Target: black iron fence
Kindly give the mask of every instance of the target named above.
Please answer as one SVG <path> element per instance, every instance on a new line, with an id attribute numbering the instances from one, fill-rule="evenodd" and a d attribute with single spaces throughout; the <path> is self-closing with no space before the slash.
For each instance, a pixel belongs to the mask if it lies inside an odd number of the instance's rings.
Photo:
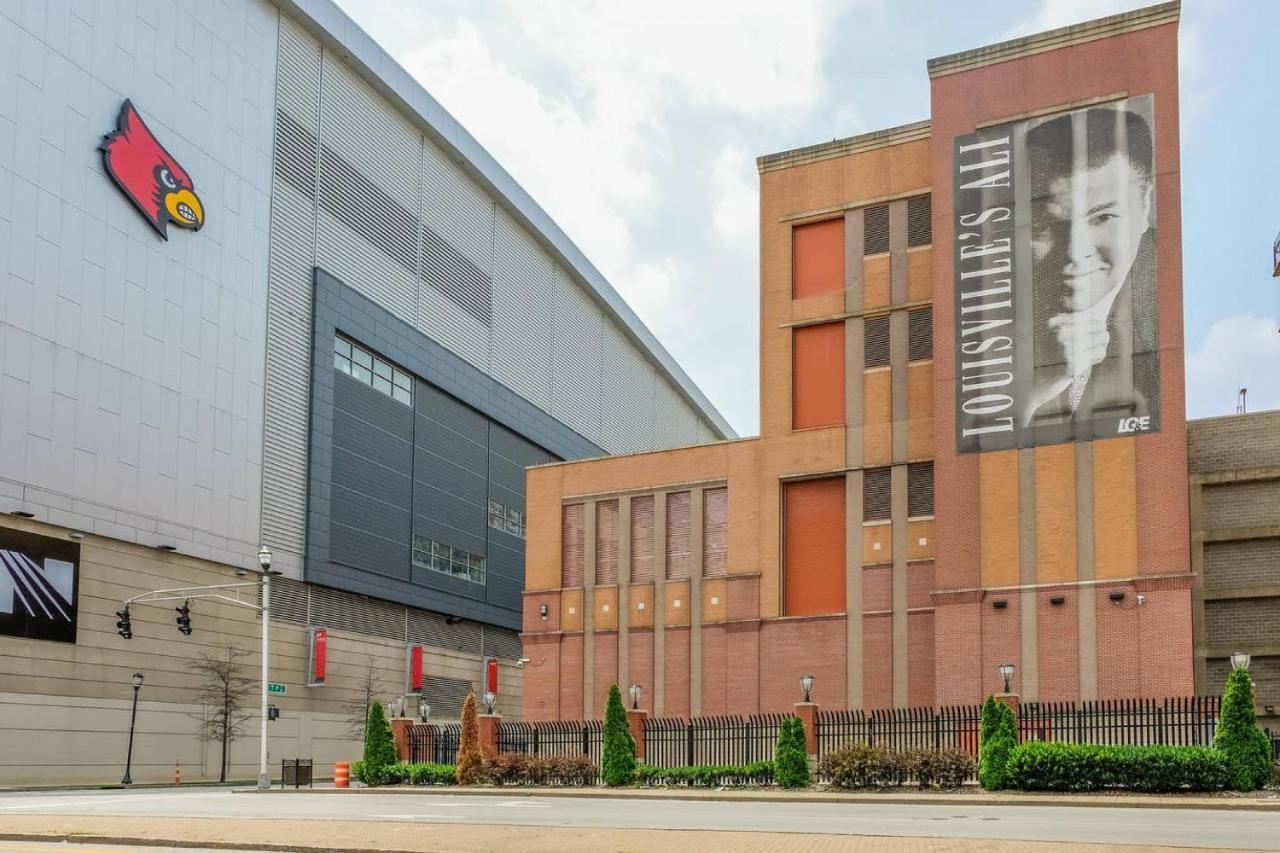
<path id="1" fill-rule="evenodd" d="M 1024 702 L 1019 709 L 1019 740 L 1033 740 L 1126 745 L 1211 745 L 1220 709 L 1219 696 L 1077 702 Z M 860 743 L 892 750 L 955 748 L 977 757 L 981 705 L 864 710 L 821 710 L 816 716 L 817 751 L 821 756 L 848 744 Z M 665 768 L 700 765 L 743 765 L 773 759 L 778 732 L 787 714 L 647 719 L 644 727 L 645 763 Z M 500 751 L 546 756 L 586 754 L 598 763 L 602 752 L 603 726 L 600 720 L 581 721 L 502 722 L 499 727 Z M 409 742 L 411 761 L 454 762 L 460 737 L 460 724 L 417 724 L 410 729 Z M 1272 735 L 1273 746 L 1280 758 L 1280 736 Z"/>

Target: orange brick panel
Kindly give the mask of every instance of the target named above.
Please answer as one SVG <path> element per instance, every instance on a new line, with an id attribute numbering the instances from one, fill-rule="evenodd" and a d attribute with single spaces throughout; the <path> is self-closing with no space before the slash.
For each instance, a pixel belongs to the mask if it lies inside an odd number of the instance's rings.
<path id="1" fill-rule="evenodd" d="M 935 571 L 933 562 L 909 563 L 907 567 L 908 591 L 908 608 L 912 609 L 932 606 L 931 596 L 930 594 L 935 584 Z"/>
<path id="2" fill-rule="evenodd" d="M 790 712 L 802 696 L 799 680 L 802 675 L 809 674 L 815 677 L 813 701 L 826 707 L 841 708 L 846 707 L 845 618 L 817 617 L 819 618 L 774 620 L 762 623 L 760 633 L 760 710 L 767 713 Z"/>
<path id="3" fill-rule="evenodd" d="M 1079 698 L 1079 669 L 1078 590 L 1074 587 L 1068 587 L 1037 592 L 1037 640 L 1039 664 L 1039 700 L 1044 701 L 1072 701 Z M 1052 604 L 1053 597 L 1061 597 L 1066 600 L 1060 605 Z"/>
<path id="4" fill-rule="evenodd" d="M 935 553 L 934 537 L 935 527 L 935 521 L 931 519 L 920 519 L 908 521 L 908 544 L 907 559 L 911 560 L 932 558 Z"/>
<path id="5" fill-rule="evenodd" d="M 616 630 L 618 626 L 618 598 L 616 585 L 615 586 L 597 587 L 594 593 L 595 604 L 594 625 L 594 630 Z"/>
<path id="6" fill-rule="evenodd" d="M 981 454 L 979 490 L 981 503 L 980 523 L 981 527 L 982 586 L 998 586 L 1013 585 L 1019 583 L 1018 472 L 1017 451 L 1011 450 Z"/>
<path id="7" fill-rule="evenodd" d="M 1035 453 L 1036 561 L 1037 580 L 1041 583 L 1075 581 L 1077 574 L 1076 529 L 1076 491 L 1075 446 L 1069 443 L 1036 448 Z"/>
<path id="8" fill-rule="evenodd" d="M 882 563 L 892 561 L 892 527 L 890 523 L 878 522 L 862 525 L 863 537 L 862 558 L 864 564 Z"/>
<path id="9" fill-rule="evenodd" d="M 1187 696 L 1195 692 L 1192 659 L 1191 595 L 1190 578 L 1165 581 L 1139 581 L 1138 589 L 1145 597 L 1145 604 L 1138 608 L 1140 624 L 1141 695 L 1150 697 Z"/>
<path id="10" fill-rule="evenodd" d="M 688 581 L 668 581 L 665 585 L 665 625 L 689 625 L 691 604 Z"/>
<path id="11" fill-rule="evenodd" d="M 730 666 L 740 666 L 743 662 L 730 657 L 725 629 L 723 625 L 707 625 L 702 628 L 702 678 L 701 715 L 706 716 L 734 713 L 742 713 L 741 709 L 730 708 L 727 699 L 727 671 Z"/>
<path id="12" fill-rule="evenodd" d="M 863 265 L 863 308 L 874 308 L 889 305 L 891 297 L 890 280 L 890 256 L 888 252 L 864 258 Z"/>
<path id="13" fill-rule="evenodd" d="M 841 424 L 845 421 L 844 322 L 834 322 L 796 328 L 794 332 L 794 429 L 800 429 Z"/>
<path id="14" fill-rule="evenodd" d="M 703 623 L 725 621 L 728 612 L 727 601 L 727 583 L 725 579 L 704 579 L 702 586 L 702 613 Z"/>
<path id="15" fill-rule="evenodd" d="M 863 704 L 866 709 L 888 708 L 893 707 L 893 650 L 892 617 L 887 614 L 863 617 Z"/>
<path id="16" fill-rule="evenodd" d="M 728 604 L 728 619 L 733 620 L 752 619 L 760 617 L 759 593 L 760 581 L 759 577 L 746 576 L 736 577 L 730 576 L 726 581 Z"/>
<path id="17" fill-rule="evenodd" d="M 1132 437 L 1094 441 L 1094 490 L 1095 576 L 1100 579 L 1130 577 L 1137 573 L 1137 519 L 1135 457 L 1135 441 Z"/>
<path id="18" fill-rule="evenodd" d="M 594 701 L 592 705 L 593 712 L 589 717 L 603 719 L 609 688 L 618 681 L 618 636 L 616 632 L 598 632 L 594 633 L 594 648 L 593 683 Z M 623 694 L 626 697 L 625 686 L 622 686 Z"/>
<path id="19" fill-rule="evenodd" d="M 581 718 L 583 677 L 583 636 L 579 634 L 563 636 L 560 645 L 560 681 L 559 685 L 560 713 L 562 719 L 577 719 Z"/>
<path id="20" fill-rule="evenodd" d="M 664 670 L 663 674 L 665 694 L 663 716 L 687 716 L 689 712 L 689 686 L 690 658 L 689 629 L 685 627 L 667 629 L 664 638 Z"/>
<path id="21" fill-rule="evenodd" d="M 523 625 L 525 633 L 556 631 L 560 630 L 560 605 L 561 593 L 557 591 L 545 592 L 526 592 L 523 599 Z M 540 614 L 540 606 L 546 604 L 549 613 L 544 621 Z"/>
<path id="22" fill-rule="evenodd" d="M 916 460 L 932 459 L 934 452 L 934 390 L 933 367 L 932 362 L 918 362 L 907 365 L 908 416 L 907 429 L 907 454 L 909 459 Z"/>
<path id="23" fill-rule="evenodd" d="M 907 255 L 907 281 L 908 285 L 907 294 L 908 301 L 914 302 L 932 299 L 933 289 L 933 252 L 932 247 L 909 248 Z"/>
<path id="24" fill-rule="evenodd" d="M 1136 606 L 1136 594 L 1131 583 L 1122 583 L 1113 585 L 1099 585 L 1096 592 L 1097 660 L 1098 694 L 1100 699 L 1130 698 L 1139 696 L 1141 692 L 1140 666 L 1142 646 L 1139 641 L 1141 615 Z M 1116 590 L 1125 592 L 1125 601 L 1118 603 L 1110 601 L 1109 594 Z"/>
<path id="25" fill-rule="evenodd" d="M 555 635 L 547 637 L 530 637 L 526 635 L 522 639 L 523 654 L 530 659 L 522 674 L 522 713 L 525 720 L 547 720 L 560 718 L 560 637 Z"/>
<path id="26" fill-rule="evenodd" d="M 784 499 L 785 525 L 785 607 L 787 615 L 809 615 L 839 613 L 845 610 L 845 476 L 786 483 Z"/>
<path id="27" fill-rule="evenodd" d="M 760 622 L 728 623 L 724 629 L 726 633 L 726 653 L 732 650 L 732 665 L 726 668 L 726 703 L 737 713 L 754 713 L 759 711 L 760 681 Z"/>
<path id="28" fill-rule="evenodd" d="M 863 608 L 865 612 L 888 611 L 892 609 L 892 579 L 893 569 L 891 565 L 865 567 L 862 572 L 863 584 Z"/>
<path id="29" fill-rule="evenodd" d="M 633 628 L 651 627 L 653 623 L 654 604 L 653 599 L 653 584 L 635 584 L 629 587 L 629 625 Z"/>
<path id="30" fill-rule="evenodd" d="M 845 253 L 844 216 L 833 219 L 796 226 L 793 230 L 793 297 L 804 298 L 827 292 L 843 291 L 845 274 L 844 259 Z"/>
<path id="31" fill-rule="evenodd" d="M 891 373 L 889 368 L 875 368 L 864 372 L 863 425 L 863 461 L 866 466 L 889 464 L 892 459 L 892 404 Z"/>
<path id="32" fill-rule="evenodd" d="M 934 614 L 930 612 L 909 613 L 908 620 L 908 706 L 913 707 L 930 707 L 935 705 L 934 636 Z"/>
<path id="33" fill-rule="evenodd" d="M 633 630 L 628 636 L 628 675 L 630 683 L 640 684 L 642 688 L 641 707 L 645 709 L 652 709 L 654 688 L 653 659 L 653 632 L 649 630 Z M 624 699 L 628 698 L 624 692 Z"/>
<path id="34" fill-rule="evenodd" d="M 991 606 L 975 600 L 950 603 L 935 603 L 934 620 L 936 700 L 941 706 L 978 702 L 982 696 L 982 647 L 981 620 L 982 608 Z"/>
<path id="35" fill-rule="evenodd" d="M 1004 688 L 997 668 L 1004 663 L 1012 663 L 1015 667 L 1015 676 L 1011 685 L 1013 692 L 1021 692 L 1021 677 L 1023 670 L 1021 657 L 1020 602 L 1018 594 L 1001 592 L 988 594 L 981 610 L 982 654 L 980 676 L 984 695 L 999 692 Z M 1007 607 L 996 610 L 992 605 L 992 599 L 1006 599 Z"/>
<path id="36" fill-rule="evenodd" d="M 583 627 L 583 591 L 579 589 L 571 589 L 561 592 L 561 604 L 560 623 L 563 630 L 568 631 L 581 631 Z"/>

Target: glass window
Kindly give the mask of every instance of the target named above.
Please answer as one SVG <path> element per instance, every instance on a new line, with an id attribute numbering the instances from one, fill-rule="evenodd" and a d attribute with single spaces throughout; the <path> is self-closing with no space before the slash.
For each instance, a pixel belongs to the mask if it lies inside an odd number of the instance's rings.
<path id="1" fill-rule="evenodd" d="M 352 348 L 350 342 L 340 337 L 335 337 L 335 353 L 340 354 L 347 358 L 349 360 L 352 353 Z"/>
<path id="2" fill-rule="evenodd" d="M 399 369 L 395 369 L 393 383 L 397 388 L 401 388 L 407 391 L 411 391 L 412 385 L 409 375 Z"/>
<path id="3" fill-rule="evenodd" d="M 373 385 L 374 389 L 380 391 L 388 396 L 392 396 L 392 386 L 389 380 L 376 375 L 373 378 Z"/>
<path id="4" fill-rule="evenodd" d="M 393 398 L 405 405 L 412 406 L 412 398 L 411 393 L 409 390 L 399 387 L 395 387 L 392 392 Z"/>
<path id="5" fill-rule="evenodd" d="M 352 370 L 351 360 L 340 353 L 335 352 L 335 368 L 340 371 L 349 375 L 351 374 Z"/>
<path id="6" fill-rule="evenodd" d="M 371 354 L 364 350 L 353 346 L 352 357 L 353 362 L 371 371 L 373 359 Z"/>
<path id="7" fill-rule="evenodd" d="M 375 358 L 373 365 L 374 374 L 387 380 L 389 385 L 392 375 L 392 369 L 390 365 L 384 361 Z"/>
<path id="8" fill-rule="evenodd" d="M 353 360 L 351 375 L 358 380 L 367 384 L 371 384 L 372 376 L 370 369 L 362 365 L 357 360 Z"/>

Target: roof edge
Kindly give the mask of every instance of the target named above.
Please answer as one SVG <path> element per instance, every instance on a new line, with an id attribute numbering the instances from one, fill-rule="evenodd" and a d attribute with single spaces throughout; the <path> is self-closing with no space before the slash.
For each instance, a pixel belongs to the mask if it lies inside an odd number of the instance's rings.
<path id="1" fill-rule="evenodd" d="M 930 134 L 930 121 L 925 120 L 873 131 L 845 138 L 760 156 L 756 159 L 759 174 L 783 169 L 927 138 Z"/>
<path id="2" fill-rule="evenodd" d="M 1167 2 L 1072 25 L 1057 28 L 928 60 L 928 72 L 931 79 L 974 69 L 1057 49 L 1178 21 L 1180 17 L 1180 0 Z"/>
<path id="3" fill-rule="evenodd" d="M 735 430 L 598 269 L 536 201 L 461 124 L 383 48 L 331 0 L 271 0 L 283 13 L 292 17 L 349 65 L 379 93 L 397 107 L 427 135 L 450 155 L 566 267 L 689 405 L 699 412 L 721 439 L 737 438 Z"/>

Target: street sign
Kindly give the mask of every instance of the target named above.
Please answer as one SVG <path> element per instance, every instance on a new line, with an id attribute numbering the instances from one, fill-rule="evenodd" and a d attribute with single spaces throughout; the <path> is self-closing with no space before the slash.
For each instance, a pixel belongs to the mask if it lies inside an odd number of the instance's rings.
<path id="1" fill-rule="evenodd" d="M 272 694 L 281 695 L 285 695 L 287 691 L 287 686 L 282 683 L 270 682 L 268 685 L 268 692 Z"/>

